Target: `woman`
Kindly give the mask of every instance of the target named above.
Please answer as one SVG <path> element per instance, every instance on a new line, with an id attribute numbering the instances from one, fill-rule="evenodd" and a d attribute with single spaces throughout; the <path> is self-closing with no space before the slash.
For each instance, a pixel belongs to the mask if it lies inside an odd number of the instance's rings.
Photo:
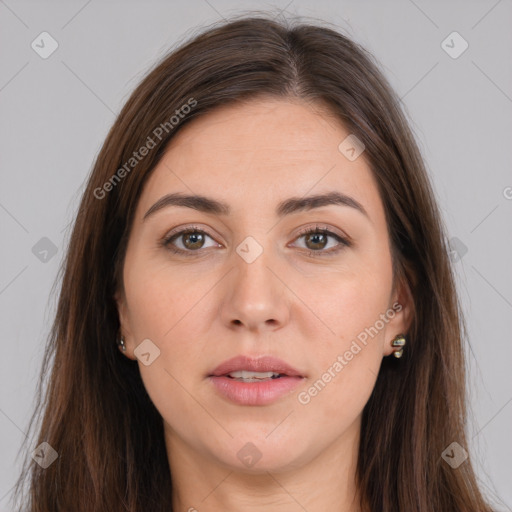
<path id="1" fill-rule="evenodd" d="M 89 178 L 70 241 L 57 313 L 42 371 L 50 376 L 38 441 L 18 484 L 31 477 L 26 511 L 140 511 L 323 510 L 387 512 L 490 511 L 479 490 L 468 454 L 465 431 L 463 324 L 439 210 L 420 155 L 394 94 L 367 52 L 334 30 L 312 25 L 288 26 L 260 16 L 230 21 L 206 31 L 164 58 L 137 87 L 112 127 Z"/>

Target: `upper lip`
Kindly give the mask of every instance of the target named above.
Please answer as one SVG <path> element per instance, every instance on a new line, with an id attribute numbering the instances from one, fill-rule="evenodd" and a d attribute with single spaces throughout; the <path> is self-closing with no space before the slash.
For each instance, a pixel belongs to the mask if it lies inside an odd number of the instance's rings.
<path id="1" fill-rule="evenodd" d="M 273 372 L 290 376 L 294 376 L 303 377 L 300 372 L 282 360 L 271 356 L 264 356 L 256 358 L 240 355 L 223 362 L 219 365 L 211 372 L 210 376 L 219 376 L 226 375 L 232 372 L 243 370 L 257 372 Z"/>

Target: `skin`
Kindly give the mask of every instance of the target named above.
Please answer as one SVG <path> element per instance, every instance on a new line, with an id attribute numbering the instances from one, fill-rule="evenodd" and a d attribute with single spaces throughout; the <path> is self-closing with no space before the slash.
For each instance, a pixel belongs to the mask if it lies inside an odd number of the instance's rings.
<path id="1" fill-rule="evenodd" d="M 337 148 L 350 132 L 318 105 L 283 99 L 261 98 L 234 106 L 224 106 L 191 122 L 176 135 L 164 156 L 148 180 L 139 201 L 128 244 L 123 273 L 124 287 L 116 295 L 127 357 L 137 360 L 147 392 L 163 417 L 167 452 L 173 480 L 173 506 L 177 511 L 318 511 L 331 510 L 358 511 L 355 477 L 362 411 L 373 389 L 382 359 L 394 352 L 390 342 L 397 334 L 406 333 L 411 321 L 411 291 L 401 282 L 394 293 L 389 239 L 383 206 L 372 173 L 363 155 L 351 162 Z M 238 406 L 217 393 L 205 376 L 223 361 L 240 354 L 252 356 L 271 355 L 284 360 L 307 376 L 296 390 L 272 404 L 263 406 Z M 373 325 L 396 301 L 403 307 L 368 342 L 307 405 L 299 402 L 297 394 L 308 390 L 352 344 L 358 334 Z M 284 199 L 334 191 L 349 195 L 362 204 L 369 217 L 349 206 L 329 205 L 277 218 L 275 208 Z M 233 209 L 231 215 L 217 215 L 177 206 L 163 208 L 143 221 L 144 214 L 161 196 L 176 192 L 205 195 L 226 203 Z M 176 229 L 192 225 L 207 232 L 202 245 L 181 235 L 173 244 L 192 256 L 176 255 L 157 242 Z M 353 241 L 351 247 L 341 246 L 335 238 L 315 240 L 299 234 L 299 229 L 318 225 Z M 264 248 L 262 254 L 249 264 L 235 250 L 250 235 Z M 150 339 L 161 355 L 146 367 L 133 352 L 144 339 Z M 247 442 L 253 443 L 262 458 L 250 468 L 236 456 Z M 325 253 L 336 246 L 342 250 L 329 256 Z M 316 248 L 316 257 L 306 254 Z"/>

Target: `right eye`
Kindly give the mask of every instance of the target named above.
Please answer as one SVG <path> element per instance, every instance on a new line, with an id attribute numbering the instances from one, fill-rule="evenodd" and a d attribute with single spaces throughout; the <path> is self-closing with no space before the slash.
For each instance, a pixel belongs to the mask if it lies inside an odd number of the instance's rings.
<path id="1" fill-rule="evenodd" d="M 213 238 L 207 233 L 205 231 L 195 227 L 190 227 L 177 232 L 175 232 L 165 237 L 162 241 L 163 246 L 175 253 L 186 255 L 192 255 L 189 253 L 197 253 L 200 249 L 204 249 L 205 239 L 210 238 L 213 242 Z M 177 245 L 176 242 L 180 242 L 181 246 Z M 221 247 L 218 243 L 216 246 Z"/>

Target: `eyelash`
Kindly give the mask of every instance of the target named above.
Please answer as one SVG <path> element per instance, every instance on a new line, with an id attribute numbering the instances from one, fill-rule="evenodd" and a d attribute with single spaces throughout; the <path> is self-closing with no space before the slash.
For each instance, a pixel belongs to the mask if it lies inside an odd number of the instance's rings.
<path id="1" fill-rule="evenodd" d="M 318 226 L 307 228 L 301 231 L 296 238 L 296 240 L 309 234 L 324 234 L 334 238 L 341 244 L 337 248 L 326 250 L 318 250 L 316 251 L 303 249 L 308 256 L 317 257 L 331 256 L 336 254 L 346 247 L 351 247 L 352 243 L 348 240 L 325 228 Z M 163 238 L 160 243 L 166 249 L 176 254 L 184 255 L 188 257 L 194 257 L 201 249 L 195 250 L 197 251 L 179 249 L 172 245 L 172 241 L 179 238 L 181 236 L 192 233 L 199 233 L 204 234 L 213 239 L 213 237 L 205 231 L 195 226 L 192 226 L 172 234 Z"/>

